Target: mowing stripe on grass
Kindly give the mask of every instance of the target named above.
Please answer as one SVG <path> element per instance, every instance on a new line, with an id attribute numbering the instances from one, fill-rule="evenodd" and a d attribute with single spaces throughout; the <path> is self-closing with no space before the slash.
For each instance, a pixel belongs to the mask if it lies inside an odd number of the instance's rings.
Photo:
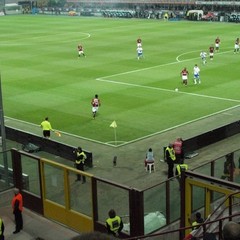
<path id="1" fill-rule="evenodd" d="M 99 81 L 107 82 L 115 84 L 120 84 L 124 85 L 137 87 L 142 88 L 156 90 L 168 92 L 175 92 L 175 90 L 166 89 L 162 88 L 153 87 L 149 86 L 145 86 L 136 84 L 127 83 L 119 82 L 111 80 L 97 79 Z M 228 101 L 233 102 L 240 103 L 240 100 L 234 99 L 224 98 L 212 96 L 200 94 L 184 92 L 183 91 L 179 91 L 175 94 L 177 94 L 181 93 L 182 94 L 194 96 L 208 98 L 219 100 Z"/>
<path id="2" fill-rule="evenodd" d="M 80 139 L 86 140 L 97 143 L 113 147 L 118 147 L 123 146 L 142 140 L 146 139 L 171 130 L 184 126 L 188 124 L 191 124 L 198 121 L 214 116 L 220 114 L 229 114 L 226 112 L 240 107 L 240 105 L 236 105 L 236 106 L 231 107 L 214 113 L 189 121 L 183 123 L 163 130 L 161 131 L 138 138 L 131 141 L 126 142 L 120 141 L 124 143 L 118 145 L 112 144 L 110 143 L 112 142 L 103 142 L 91 139 L 76 135 L 61 131 L 62 130 L 58 130 L 60 131 L 62 135 L 68 136 Z M 12 120 L 14 121 L 23 123 L 27 125 L 30 125 L 39 129 L 40 129 L 40 125 L 39 124 L 35 124 L 17 119 L 5 116 L 5 119 L 8 120 Z M 113 140 L 112 143 L 115 143 Z"/>
<path id="3" fill-rule="evenodd" d="M 191 61 L 197 59 L 199 59 L 199 57 L 188 59 L 180 61 L 179 58 L 179 57 L 189 53 L 195 52 L 197 51 L 190 51 L 192 52 L 187 52 L 180 55 L 176 57 L 177 61 L 175 62 L 174 62 L 163 64 L 141 69 L 124 72 L 108 76 L 102 77 L 95 79 L 98 81 L 107 82 L 115 84 L 119 84 L 129 86 L 137 87 L 142 88 L 155 90 L 169 92 L 175 92 L 175 90 L 173 90 L 161 88 L 154 87 L 129 83 L 117 82 L 119 81 L 111 80 L 107 80 L 107 78 L 112 78 L 116 76 L 118 76 L 130 74 L 147 70 L 171 65 L 176 64 L 183 62 Z M 240 103 L 240 100 L 227 98 L 224 98 L 212 96 L 200 94 L 178 91 L 178 93 L 194 96 L 207 98 L 219 100 L 228 101 L 233 102 Z M 223 54 L 231 52 L 233 50 L 229 50 L 227 51 L 225 51 L 217 54 Z"/>

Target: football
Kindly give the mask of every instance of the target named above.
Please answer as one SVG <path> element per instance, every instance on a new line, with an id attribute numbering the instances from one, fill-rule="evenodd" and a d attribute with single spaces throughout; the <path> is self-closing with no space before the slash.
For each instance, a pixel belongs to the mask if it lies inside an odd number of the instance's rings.
<path id="1" fill-rule="evenodd" d="M 178 92 L 178 88 L 176 88 L 175 91 Z"/>

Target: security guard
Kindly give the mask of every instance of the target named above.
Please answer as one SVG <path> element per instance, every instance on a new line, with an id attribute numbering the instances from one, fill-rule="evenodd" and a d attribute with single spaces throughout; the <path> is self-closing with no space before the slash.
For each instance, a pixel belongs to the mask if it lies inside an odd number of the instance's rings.
<path id="1" fill-rule="evenodd" d="M 185 171 L 188 170 L 188 165 L 183 163 L 184 164 L 178 164 L 176 167 L 176 176 L 177 174 L 180 178 L 182 170 L 184 169 Z"/>
<path id="2" fill-rule="evenodd" d="M 173 144 L 171 143 L 170 142 L 167 148 L 166 147 L 165 153 L 166 161 L 168 165 L 168 178 L 169 178 L 173 177 L 174 173 L 173 174 L 174 162 L 176 159 L 175 152 L 173 148 Z"/>
<path id="3" fill-rule="evenodd" d="M 87 158 L 85 153 L 84 152 L 81 147 L 78 147 L 76 151 L 75 150 L 76 156 L 75 165 L 78 170 L 84 171 L 84 163 Z M 77 174 L 77 178 L 76 181 L 81 181 L 81 175 L 82 174 Z M 86 178 L 84 175 L 83 177 L 82 179 L 83 179 L 82 183 L 85 183 L 86 182 Z"/>
<path id="4" fill-rule="evenodd" d="M 192 223 L 190 219 L 189 222 L 190 222 L 192 226 L 192 230 L 195 230 L 199 228 L 202 223 L 204 223 L 204 219 L 202 217 L 200 212 L 197 212 L 195 215 L 195 219 Z"/>
<path id="5" fill-rule="evenodd" d="M 14 191 L 14 196 L 12 200 L 12 205 L 13 213 L 15 217 L 15 231 L 12 233 L 16 234 L 20 232 L 23 228 L 23 220 L 22 216 L 23 206 L 23 200 L 22 195 L 19 190 L 20 189 L 15 188 Z"/>
<path id="6" fill-rule="evenodd" d="M 5 228 L 2 218 L 0 218 L 0 240 L 4 240 L 4 230 Z"/>
<path id="7" fill-rule="evenodd" d="M 117 237 L 117 235 L 118 237 L 123 228 L 123 224 L 122 219 L 118 216 L 116 214 L 115 210 L 111 209 L 108 214 L 109 216 L 109 217 L 106 221 L 106 226 L 109 234 L 111 234 Z"/>

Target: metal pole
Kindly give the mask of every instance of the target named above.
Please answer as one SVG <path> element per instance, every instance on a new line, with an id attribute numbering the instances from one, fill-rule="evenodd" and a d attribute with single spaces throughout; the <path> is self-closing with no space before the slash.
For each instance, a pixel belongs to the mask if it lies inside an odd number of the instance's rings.
<path id="1" fill-rule="evenodd" d="M 5 130 L 4 115 L 3 107 L 2 94 L 2 90 L 1 73 L 0 75 L 0 119 L 1 129 L 2 147 L 3 160 L 4 166 L 5 174 L 4 174 L 6 185 L 9 186 L 9 179 L 8 164 L 6 148 L 6 134 Z"/>

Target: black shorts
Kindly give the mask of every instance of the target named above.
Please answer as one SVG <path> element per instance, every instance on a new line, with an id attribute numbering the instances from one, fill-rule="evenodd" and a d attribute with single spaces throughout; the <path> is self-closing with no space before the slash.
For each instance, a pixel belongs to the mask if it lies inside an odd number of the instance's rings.
<path id="1" fill-rule="evenodd" d="M 47 138 L 51 137 L 50 136 L 50 130 L 43 130 L 43 136 Z"/>

